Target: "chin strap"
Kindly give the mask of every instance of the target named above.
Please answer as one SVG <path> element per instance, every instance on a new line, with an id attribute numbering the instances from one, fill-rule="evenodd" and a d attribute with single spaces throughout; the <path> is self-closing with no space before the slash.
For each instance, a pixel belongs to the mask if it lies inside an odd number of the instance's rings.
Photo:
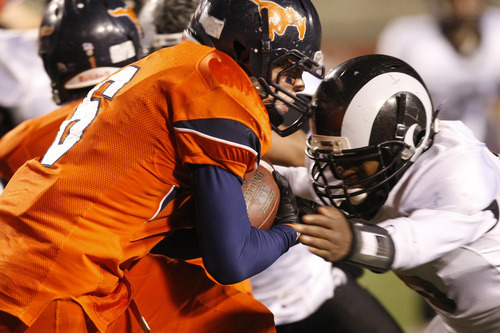
<path id="1" fill-rule="evenodd" d="M 349 221 L 353 234 L 353 244 L 350 252 L 344 260 L 358 264 L 371 270 L 378 273 L 381 273 L 389 270 L 393 262 L 395 253 L 393 241 L 387 230 L 378 226 L 359 222 Z"/>

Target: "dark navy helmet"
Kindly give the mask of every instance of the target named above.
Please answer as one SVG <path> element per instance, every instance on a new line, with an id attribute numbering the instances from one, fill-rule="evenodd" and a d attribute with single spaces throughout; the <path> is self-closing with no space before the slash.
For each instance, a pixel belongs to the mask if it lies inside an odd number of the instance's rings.
<path id="1" fill-rule="evenodd" d="M 281 77 L 298 70 L 308 72 L 320 78 L 325 74 L 322 64 L 321 42 L 322 34 L 320 21 L 316 10 L 310 0 L 202 0 L 186 33 L 187 37 L 195 39 L 199 43 L 214 47 L 232 57 L 246 72 L 253 80 L 262 97 L 272 96 L 271 102 L 266 103 L 273 129 L 283 137 L 301 128 L 310 117 L 309 101 L 307 97 L 289 93 L 278 84 Z M 283 122 L 283 114 L 274 105 L 278 100 L 287 105 L 289 112 L 297 112 L 297 117 L 287 129 L 278 128 Z M 273 82 L 272 75 L 273 67 L 286 66 Z M 282 98 L 283 94 L 289 98 Z"/>
<path id="2" fill-rule="evenodd" d="M 43 61 L 45 69 L 51 80 L 54 100 L 59 104 L 83 98 L 93 86 L 118 69 L 135 61 L 140 58 L 140 39 L 141 29 L 135 14 L 122 0 L 52 0 L 47 6 L 40 28 L 39 53 Z"/>

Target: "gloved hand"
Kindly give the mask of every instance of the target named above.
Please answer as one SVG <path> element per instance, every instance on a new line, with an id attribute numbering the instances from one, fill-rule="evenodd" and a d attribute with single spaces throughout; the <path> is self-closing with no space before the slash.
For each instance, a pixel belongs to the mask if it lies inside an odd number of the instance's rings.
<path id="1" fill-rule="evenodd" d="M 317 209 L 320 205 L 314 201 L 297 196 L 296 195 L 296 200 L 299 211 L 300 218 L 305 215 L 312 214 L 317 214 Z"/>
<path id="2" fill-rule="evenodd" d="M 280 202 L 278 210 L 273 224 L 293 224 L 300 223 L 300 219 L 299 208 L 297 204 L 296 198 L 290 186 L 289 182 L 286 177 L 285 177 L 275 170 L 273 172 L 273 176 L 277 184 L 280 191 Z"/>

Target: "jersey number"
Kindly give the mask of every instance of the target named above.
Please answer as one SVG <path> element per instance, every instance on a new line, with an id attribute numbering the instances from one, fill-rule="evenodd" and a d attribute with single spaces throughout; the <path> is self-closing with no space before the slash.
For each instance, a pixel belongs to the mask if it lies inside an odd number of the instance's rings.
<path id="1" fill-rule="evenodd" d="M 121 70 L 117 73 L 111 76 L 105 81 L 95 86 L 87 95 L 79 105 L 70 119 L 63 121 L 54 141 L 41 160 L 41 164 L 47 167 L 51 167 L 78 142 L 80 141 L 82 136 L 86 129 L 96 117 L 98 113 L 100 105 L 100 98 L 92 97 L 95 91 L 99 89 L 105 84 L 109 83 L 109 85 L 102 93 L 102 97 L 111 100 L 118 91 L 134 77 L 139 68 L 134 66 L 130 66 Z"/>
<path id="2" fill-rule="evenodd" d="M 412 289 L 427 299 L 431 303 L 438 308 L 449 313 L 454 313 L 457 307 L 456 302 L 452 299 L 451 299 L 430 282 L 423 279 L 419 277 L 402 275 L 398 274 L 398 277 L 404 282 Z"/>

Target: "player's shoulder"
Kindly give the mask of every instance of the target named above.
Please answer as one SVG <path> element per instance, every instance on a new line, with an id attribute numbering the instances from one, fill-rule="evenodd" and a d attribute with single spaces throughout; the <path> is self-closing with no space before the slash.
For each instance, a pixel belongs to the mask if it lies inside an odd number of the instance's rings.
<path id="1" fill-rule="evenodd" d="M 484 11 L 482 18 L 481 26 L 483 33 L 485 37 L 484 37 L 487 41 L 484 46 L 490 49 L 498 50 L 498 43 L 495 42 L 498 37 L 500 33 L 500 8 L 495 7 L 491 7 Z"/>
<path id="2" fill-rule="evenodd" d="M 174 52 L 180 55 L 185 55 L 179 59 L 182 59 L 188 61 L 192 60 L 196 62 L 201 57 L 207 54 L 212 53 L 215 49 L 211 47 L 190 41 L 183 41 L 173 46 L 161 49 L 155 52 L 163 53 L 167 52 Z"/>
<path id="3" fill-rule="evenodd" d="M 405 200 L 424 208 L 454 210 L 467 213 L 484 209 L 496 197 L 500 183 L 500 161 L 488 150 L 484 144 L 475 138 L 470 130 L 459 121 L 442 121 L 440 131 L 436 134 L 434 143 L 429 150 L 424 153 L 405 174 L 397 188 L 406 193 Z"/>
<path id="4" fill-rule="evenodd" d="M 218 88 L 222 90 L 227 89 L 235 90 L 251 98 L 259 97 L 256 92 L 249 77 L 243 69 L 228 55 L 214 48 L 189 41 L 184 41 L 174 46 L 160 50 L 147 57 L 152 59 L 150 60 L 161 62 L 162 69 L 170 76 L 175 72 L 184 72 L 181 82 L 182 85 L 187 84 L 194 87 L 198 85 L 196 81 L 202 81 L 205 86 L 209 89 Z"/>
<path id="5" fill-rule="evenodd" d="M 218 86 L 224 89 L 236 90 L 248 96 L 258 97 L 249 77 L 243 69 L 228 55 L 220 51 L 214 49 L 209 53 L 198 63 L 198 70 L 208 84 L 212 86 Z"/>
<path id="6" fill-rule="evenodd" d="M 423 32 L 430 30 L 434 30 L 436 26 L 435 20 L 428 14 L 420 14 L 414 15 L 403 16 L 395 18 L 387 23 L 382 33 L 382 34 L 387 35 L 404 35 L 417 36 Z"/>
<path id="7" fill-rule="evenodd" d="M 490 6 L 484 11 L 483 16 L 483 20 L 484 22 L 488 22 L 489 24 L 493 24 L 497 26 L 500 26 L 500 8 L 495 6 Z"/>
<path id="8" fill-rule="evenodd" d="M 438 131 L 435 135 L 433 145 L 414 163 L 419 167 L 432 168 L 432 173 L 437 173 L 441 172 L 448 175 L 469 174 L 468 180 L 480 171 L 491 167 L 483 158 L 486 154 L 493 156 L 484 143 L 478 140 L 470 129 L 460 121 L 440 121 L 438 127 Z"/>
<path id="9" fill-rule="evenodd" d="M 220 51 L 213 48 L 208 48 L 208 52 L 201 58 L 197 64 L 196 70 L 204 84 L 206 89 L 211 91 L 211 98 L 219 100 L 214 105 L 223 101 L 227 101 L 227 110 L 219 110 L 218 115 L 247 123 L 250 115 L 252 119 L 261 124 L 266 124 L 265 128 L 269 127 L 269 119 L 261 98 L 259 96 L 248 74 L 228 55 Z M 192 86 L 195 82 L 186 82 L 187 86 Z"/>
<path id="10" fill-rule="evenodd" d="M 480 149 L 485 145 L 476 138 L 472 130 L 461 121 L 452 121 L 446 120 L 444 121 L 439 121 L 437 126 L 438 130 L 434 138 L 434 146 L 444 147 L 441 149 L 452 150 L 456 149 L 459 153 L 465 153 L 467 149 L 474 150 Z"/>
<path id="11" fill-rule="evenodd" d="M 397 56 L 407 53 L 407 48 L 414 48 L 415 44 L 431 39 L 440 38 L 440 33 L 435 21 L 434 21 L 430 15 L 424 14 L 417 15 L 398 17 L 388 22 L 378 37 L 377 46 L 377 52 L 381 53 L 385 53 Z"/>

